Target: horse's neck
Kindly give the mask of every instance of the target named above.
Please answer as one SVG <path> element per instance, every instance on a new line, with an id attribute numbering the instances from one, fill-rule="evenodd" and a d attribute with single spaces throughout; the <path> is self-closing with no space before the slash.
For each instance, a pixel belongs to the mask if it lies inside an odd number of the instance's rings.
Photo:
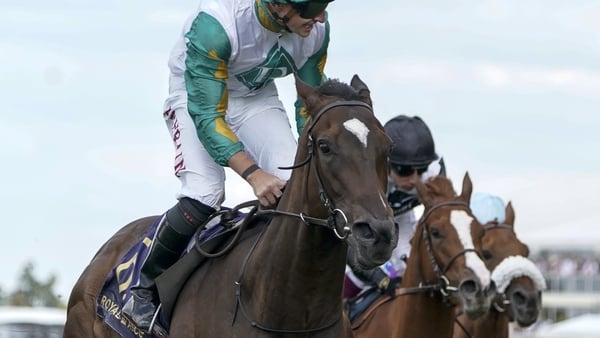
<path id="1" fill-rule="evenodd" d="M 455 319 L 455 308 L 443 302 L 439 293 L 433 296 L 428 292 L 422 292 L 418 293 L 399 296 L 395 302 L 396 310 L 400 315 L 400 320 L 397 329 L 392 337 L 405 337 L 416 336 L 424 338 L 445 337 L 451 337 L 453 330 Z M 406 270 L 403 276 L 402 283 L 402 288 L 414 288 L 422 284 L 435 282 L 434 278 L 426 281 L 420 269 L 421 266 L 428 266 L 423 260 L 419 260 L 419 253 L 414 251 L 414 247 L 409 257 Z"/>
<path id="2" fill-rule="evenodd" d="M 333 236 L 332 231 L 320 225 L 306 224 L 298 217 L 276 214 L 266 228 L 250 259 L 245 279 L 250 280 L 259 310 L 267 316 L 271 313 L 280 317 L 283 302 L 288 308 L 304 312 L 298 314 L 309 320 L 312 314 L 327 313 L 322 311 L 330 310 L 332 314 L 341 313 L 342 303 L 341 297 L 347 248 L 346 244 Z M 312 208 L 305 206 L 306 186 L 290 179 L 284 195 L 280 201 L 277 210 L 298 215 L 305 211 L 306 216 L 322 218 L 323 214 L 310 214 Z"/>

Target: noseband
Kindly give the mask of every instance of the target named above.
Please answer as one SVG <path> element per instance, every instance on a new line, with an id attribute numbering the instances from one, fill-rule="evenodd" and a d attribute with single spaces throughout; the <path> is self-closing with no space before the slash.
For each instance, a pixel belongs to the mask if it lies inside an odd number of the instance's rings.
<path id="1" fill-rule="evenodd" d="M 474 252 L 478 255 L 480 254 L 474 249 L 464 249 L 453 256 L 446 264 L 443 269 L 441 269 L 433 253 L 432 245 L 428 233 L 428 228 L 427 219 L 435 209 L 446 206 L 460 206 L 468 210 L 469 210 L 469 206 L 465 202 L 452 201 L 444 202 L 434 205 L 422 218 L 423 225 L 422 228 L 422 236 L 424 237 L 427 251 L 433 269 L 439 280 L 439 290 L 442 295 L 445 302 L 450 292 L 456 292 L 458 287 L 451 286 L 448 279 L 445 274 L 455 261 L 458 258 L 469 252 Z"/>
<path id="2" fill-rule="evenodd" d="M 439 292 L 442 296 L 442 301 L 450 306 L 452 306 L 448 299 L 450 293 L 458 291 L 458 287 L 451 286 L 449 280 L 445 275 L 448 270 L 456 260 L 458 258 L 469 252 L 474 252 L 478 255 L 480 254 L 474 249 L 465 249 L 452 256 L 451 258 L 442 269 L 435 258 L 429 236 L 427 220 L 429 217 L 436 209 L 447 206 L 458 206 L 470 211 L 470 209 L 467 203 L 456 201 L 446 201 L 432 206 L 421 218 L 422 230 L 420 239 L 424 239 L 427 251 L 427 254 L 433 269 L 438 279 L 438 282 L 434 284 L 428 284 L 421 282 L 418 287 L 414 287 L 400 288 L 396 290 L 396 296 L 411 294 L 430 292 Z M 423 275 L 421 271 L 421 280 L 424 280 Z"/>

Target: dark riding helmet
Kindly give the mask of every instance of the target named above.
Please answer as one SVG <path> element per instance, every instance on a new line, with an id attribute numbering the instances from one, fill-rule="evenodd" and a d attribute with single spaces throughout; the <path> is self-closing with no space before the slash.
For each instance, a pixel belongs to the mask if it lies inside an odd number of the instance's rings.
<path id="1" fill-rule="evenodd" d="M 302 18 L 309 19 L 313 19 L 325 10 L 328 4 L 335 0 L 262 0 L 266 3 L 290 4 L 294 9 Z"/>
<path id="2" fill-rule="evenodd" d="M 399 115 L 388 121 L 384 126 L 386 132 L 392 140 L 394 144 L 390 157 L 390 164 L 397 166 L 426 166 L 439 158 L 435 151 L 435 146 L 433 138 L 429 128 L 421 118 L 417 116 L 411 117 L 404 115 Z"/>

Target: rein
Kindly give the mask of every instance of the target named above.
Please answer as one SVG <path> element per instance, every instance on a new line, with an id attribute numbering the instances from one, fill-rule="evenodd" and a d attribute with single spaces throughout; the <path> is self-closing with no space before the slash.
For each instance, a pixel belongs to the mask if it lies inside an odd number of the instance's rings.
<path id="1" fill-rule="evenodd" d="M 320 327 L 308 329 L 277 329 L 268 327 L 261 324 L 252 319 L 248 313 L 243 303 L 242 298 L 241 281 L 248 262 L 261 238 L 264 233 L 264 230 L 258 235 L 249 252 L 246 256 L 240 270 L 239 276 L 235 283 L 236 293 L 236 305 L 231 325 L 233 325 L 237 317 L 238 309 L 240 309 L 244 317 L 250 322 L 251 326 L 266 332 L 284 334 L 305 334 L 318 332 L 329 328 L 336 324 L 341 319 L 341 315 L 335 318 L 330 322 Z"/>
<path id="2" fill-rule="evenodd" d="M 298 218 L 305 224 L 311 224 L 323 226 L 333 231 L 337 238 L 344 241 L 351 233 L 351 229 L 348 225 L 348 220 L 344 212 L 340 209 L 334 207 L 325 190 L 319 173 L 315 166 L 315 172 L 319 188 L 319 196 L 322 203 L 327 209 L 330 216 L 326 219 L 317 218 L 308 216 L 303 213 L 295 213 L 274 209 L 269 209 L 254 211 L 258 215 L 264 214 L 290 216 Z M 325 330 L 337 324 L 343 316 L 343 311 L 331 321 L 319 327 L 306 329 L 278 329 L 269 327 L 259 323 L 252 319 L 245 307 L 242 300 L 242 280 L 248 262 L 264 233 L 266 226 L 257 237 L 241 266 L 238 278 L 235 283 L 236 293 L 236 305 L 232 321 L 232 326 L 237 318 L 238 310 L 241 310 L 242 315 L 249 321 L 252 327 L 271 333 L 284 334 L 311 334 Z M 280 167 L 280 169 L 293 169 L 301 167 L 309 163 L 313 157 L 314 149 L 312 130 L 315 125 L 324 113 L 335 107 L 342 106 L 362 106 L 372 110 L 371 106 L 361 101 L 336 101 L 323 107 L 307 127 L 307 142 L 308 154 L 305 160 L 295 165 L 288 167 Z M 336 214 L 340 214 L 344 221 L 342 235 L 337 231 Z"/>
<path id="3" fill-rule="evenodd" d="M 278 215 L 296 217 L 302 220 L 303 223 L 307 225 L 316 225 L 323 226 L 333 231 L 337 238 L 341 240 L 345 240 L 352 231 L 348 225 L 348 220 L 346 216 L 342 210 L 336 208 L 330 213 L 330 217 L 324 219 L 307 216 L 303 212 L 298 213 L 294 213 L 273 209 L 269 209 L 259 210 L 255 213 L 258 215 L 268 214 L 273 215 Z M 344 221 L 343 228 L 345 232 L 341 235 L 338 233 L 335 218 L 336 213 L 340 214 Z"/>
<path id="4" fill-rule="evenodd" d="M 470 209 L 467 203 L 456 201 L 448 201 L 433 205 L 421 218 L 420 221 L 422 229 L 418 243 L 419 245 L 424 238 L 426 246 L 428 257 L 431 263 L 433 269 L 438 278 L 438 283 L 430 284 L 419 283 L 417 287 L 404 287 L 396 288 L 395 293 L 393 297 L 388 295 L 381 297 L 373 304 L 361 315 L 352 322 L 352 329 L 355 330 L 360 326 L 370 317 L 375 313 L 375 309 L 380 306 L 396 297 L 401 296 L 412 295 L 424 293 L 429 293 L 432 295 L 438 291 L 442 296 L 442 301 L 449 306 L 453 306 L 448 299 L 449 293 L 459 291 L 456 287 L 451 286 L 449 281 L 445 274 L 455 261 L 458 258 L 468 252 L 475 252 L 479 255 L 475 249 L 466 249 L 461 251 L 454 255 L 442 269 L 437 262 L 433 253 L 431 242 L 428 235 L 427 225 L 426 221 L 436 209 L 447 206 L 458 206 L 466 209 Z M 469 337 L 473 338 L 466 330 L 456 317 L 456 321 L 462 327 Z M 419 269 L 421 276 L 424 274 Z M 422 276 L 420 279 L 425 280 Z"/>

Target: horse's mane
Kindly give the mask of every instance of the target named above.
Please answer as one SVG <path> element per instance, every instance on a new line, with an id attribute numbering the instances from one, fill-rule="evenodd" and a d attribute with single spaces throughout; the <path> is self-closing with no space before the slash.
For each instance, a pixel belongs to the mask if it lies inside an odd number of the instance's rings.
<path id="1" fill-rule="evenodd" d="M 456 193 L 452 184 L 451 180 L 443 176 L 436 176 L 429 178 L 425 183 L 425 187 L 426 185 L 428 191 L 432 196 L 441 197 L 457 197 L 457 193 Z"/>
<path id="2" fill-rule="evenodd" d="M 337 79 L 329 79 L 316 89 L 320 94 L 328 96 L 335 96 L 343 98 L 345 100 L 357 100 L 361 98 L 358 93 L 354 88 L 347 84 L 342 82 Z"/>

